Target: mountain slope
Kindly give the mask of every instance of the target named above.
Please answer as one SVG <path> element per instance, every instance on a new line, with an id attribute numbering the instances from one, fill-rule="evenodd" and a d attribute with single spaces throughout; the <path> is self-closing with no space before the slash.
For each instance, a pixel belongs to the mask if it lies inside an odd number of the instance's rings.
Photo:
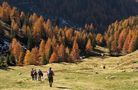
<path id="1" fill-rule="evenodd" d="M 36 12 L 44 16 L 51 17 L 59 17 L 63 18 L 67 21 L 71 21 L 74 25 L 82 26 L 86 23 L 93 23 L 97 26 L 98 30 L 104 32 L 108 25 L 118 19 L 118 20 L 126 18 L 130 16 L 137 15 L 138 13 L 138 3 L 135 2 L 135 0 L 28 0 L 7 0 L 10 4 L 20 8 L 21 9 L 22 9 L 25 11 L 32 12 Z M 2 1 L 4 0 L 0 0 Z"/>
<path id="2" fill-rule="evenodd" d="M 107 32 L 105 33 L 105 37 L 107 44 L 107 45 L 111 52 L 117 52 L 130 53 L 138 49 L 138 16 L 134 16 L 136 17 L 129 17 L 128 19 L 120 20 L 122 21 L 117 21 L 114 23 L 110 25 L 109 26 Z"/>

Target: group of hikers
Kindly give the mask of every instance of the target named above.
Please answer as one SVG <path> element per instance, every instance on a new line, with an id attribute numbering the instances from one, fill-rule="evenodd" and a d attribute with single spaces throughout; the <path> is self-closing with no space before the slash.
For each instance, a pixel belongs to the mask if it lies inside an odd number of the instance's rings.
<path id="1" fill-rule="evenodd" d="M 41 81 L 43 76 L 43 72 L 39 69 L 37 73 L 37 70 L 32 68 L 31 73 L 32 80 L 36 80 Z M 52 87 L 53 79 L 54 73 L 51 67 L 50 67 L 47 72 L 47 75 L 50 87 Z"/>

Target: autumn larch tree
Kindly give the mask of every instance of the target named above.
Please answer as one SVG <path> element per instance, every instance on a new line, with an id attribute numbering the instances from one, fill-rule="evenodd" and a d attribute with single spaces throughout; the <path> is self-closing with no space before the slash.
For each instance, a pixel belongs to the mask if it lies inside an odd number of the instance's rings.
<path id="1" fill-rule="evenodd" d="M 52 23 L 50 19 L 49 19 L 44 23 L 43 24 L 43 25 L 45 33 L 47 33 L 48 38 L 49 37 L 52 37 L 52 33 L 51 26 L 52 28 Z"/>
<path id="2" fill-rule="evenodd" d="M 16 32 L 19 30 L 19 27 L 16 21 L 14 20 L 12 20 L 11 25 L 12 30 Z"/>
<path id="3" fill-rule="evenodd" d="M 11 8 L 9 4 L 7 2 L 3 2 L 1 7 L 0 16 L 1 20 L 6 21 L 6 22 L 9 21 L 10 17 L 9 15 L 10 15 Z"/>
<path id="4" fill-rule="evenodd" d="M 17 65 L 22 66 L 23 66 L 24 62 L 25 53 L 22 51 L 21 50 L 19 57 L 19 61 L 18 59 Z"/>
<path id="5" fill-rule="evenodd" d="M 16 32 L 18 32 L 19 28 L 19 27 L 16 21 L 14 20 L 12 20 L 11 23 L 11 29 L 12 27 L 11 34 L 11 38 L 15 37 Z"/>
<path id="6" fill-rule="evenodd" d="M 45 45 L 45 58 L 46 56 L 45 60 L 45 64 L 47 64 L 49 61 L 51 55 L 53 51 L 52 45 L 52 41 L 49 37 Z"/>
<path id="7" fill-rule="evenodd" d="M 112 41 L 114 40 L 113 37 L 114 36 L 110 36 L 108 40 L 107 38 L 107 42 L 105 43 L 107 43 L 107 47 L 108 47 L 110 52 L 111 52 L 112 46 Z"/>
<path id="8" fill-rule="evenodd" d="M 44 62 L 45 54 L 45 42 L 46 41 L 42 40 L 39 46 L 39 50 L 40 58 L 41 62 Z"/>
<path id="9" fill-rule="evenodd" d="M 117 41 L 115 40 L 111 42 L 111 51 L 114 52 L 119 52 L 117 48 L 118 44 L 117 46 Z"/>
<path id="10" fill-rule="evenodd" d="M 130 53 L 136 50 L 138 46 L 137 47 L 138 43 L 138 36 L 136 35 L 135 34 L 132 38 L 132 39 L 129 45 L 128 52 Z"/>
<path id="11" fill-rule="evenodd" d="M 132 31 L 130 30 L 125 40 L 123 47 L 123 52 L 128 53 L 129 43 L 131 42 L 132 36 Z"/>
<path id="12" fill-rule="evenodd" d="M 40 57 L 39 51 L 38 48 L 34 47 L 34 49 L 33 47 L 31 53 L 32 57 L 33 65 L 42 65 L 43 62 L 41 62 Z"/>
<path id="13" fill-rule="evenodd" d="M 93 50 L 93 45 L 92 47 L 91 39 L 88 39 L 85 50 L 87 51 L 85 52 L 89 52 Z"/>
<path id="14" fill-rule="evenodd" d="M 32 13 L 34 14 L 30 16 L 29 21 L 33 23 L 38 19 L 38 17 L 36 13 Z"/>
<path id="15" fill-rule="evenodd" d="M 59 61 L 58 60 L 58 56 L 56 51 L 53 51 L 53 52 L 50 58 L 49 63 L 58 63 Z"/>
<path id="16" fill-rule="evenodd" d="M 58 52 L 58 54 L 60 62 L 66 61 L 65 60 L 65 48 L 63 44 L 62 43 L 59 47 Z"/>
<path id="17" fill-rule="evenodd" d="M 20 43 L 18 42 L 17 41 L 15 38 L 12 40 L 11 47 L 11 51 L 14 56 L 16 60 L 16 62 L 18 62 L 21 54 L 23 50 L 23 49 Z"/>
<path id="18" fill-rule="evenodd" d="M 98 33 L 100 34 L 97 34 L 96 39 L 98 45 L 102 45 L 103 43 L 104 38 L 103 38 L 102 34 Z"/>
<path id="19" fill-rule="evenodd" d="M 26 36 L 28 36 L 29 35 L 31 31 L 29 26 L 27 25 L 23 25 L 22 30 L 23 30 L 23 34 Z"/>
<path id="20" fill-rule="evenodd" d="M 127 35 L 127 31 L 129 30 L 122 30 L 122 31 L 119 36 L 118 43 L 118 49 L 121 50 L 122 50 L 124 43 Z"/>
<path id="21" fill-rule="evenodd" d="M 65 32 L 66 37 L 68 42 L 70 43 L 72 40 L 72 31 L 73 33 L 72 29 L 67 29 Z"/>
<path id="22" fill-rule="evenodd" d="M 47 55 L 49 51 L 50 47 L 52 43 L 52 41 L 49 37 L 45 45 L 45 54 Z"/>
<path id="23" fill-rule="evenodd" d="M 31 52 L 28 50 L 27 49 L 26 54 L 24 58 L 24 65 L 33 65 L 32 56 Z"/>
<path id="24" fill-rule="evenodd" d="M 42 16 L 36 20 L 33 25 L 33 36 L 38 38 L 38 40 L 41 36 L 40 35 L 43 28 L 43 25 L 44 21 Z"/>
<path id="25" fill-rule="evenodd" d="M 72 60 L 75 61 L 77 59 L 79 59 L 79 52 L 80 52 L 78 44 L 76 40 L 76 38 L 74 41 L 72 50 L 70 55 Z"/>

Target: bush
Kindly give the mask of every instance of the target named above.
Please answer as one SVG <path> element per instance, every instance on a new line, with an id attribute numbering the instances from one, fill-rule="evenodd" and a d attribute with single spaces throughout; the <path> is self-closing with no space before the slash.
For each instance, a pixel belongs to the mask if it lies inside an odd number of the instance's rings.
<path id="1" fill-rule="evenodd" d="M 7 64 L 10 66 L 16 66 L 16 62 L 15 57 L 11 54 L 9 55 L 7 55 Z"/>
<path id="2" fill-rule="evenodd" d="M 0 57 L 0 69 L 3 69 L 7 68 L 8 64 L 7 66 L 7 61 L 5 57 L 1 56 L 3 57 Z"/>

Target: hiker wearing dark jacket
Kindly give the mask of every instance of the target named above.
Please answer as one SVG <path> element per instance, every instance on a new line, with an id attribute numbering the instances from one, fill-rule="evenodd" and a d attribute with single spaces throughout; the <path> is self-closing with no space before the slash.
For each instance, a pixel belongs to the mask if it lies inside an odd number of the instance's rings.
<path id="1" fill-rule="evenodd" d="M 31 74 L 32 80 L 34 80 L 34 69 L 32 67 Z"/>
<path id="2" fill-rule="evenodd" d="M 38 75 L 38 80 L 41 81 L 41 77 L 43 77 L 43 73 L 39 68 Z"/>
<path id="3" fill-rule="evenodd" d="M 37 80 L 37 72 L 35 68 L 34 73 L 34 80 Z"/>
<path id="4" fill-rule="evenodd" d="M 52 87 L 53 79 L 54 73 L 51 67 L 50 67 L 48 71 L 47 72 L 48 79 L 50 87 Z"/>

